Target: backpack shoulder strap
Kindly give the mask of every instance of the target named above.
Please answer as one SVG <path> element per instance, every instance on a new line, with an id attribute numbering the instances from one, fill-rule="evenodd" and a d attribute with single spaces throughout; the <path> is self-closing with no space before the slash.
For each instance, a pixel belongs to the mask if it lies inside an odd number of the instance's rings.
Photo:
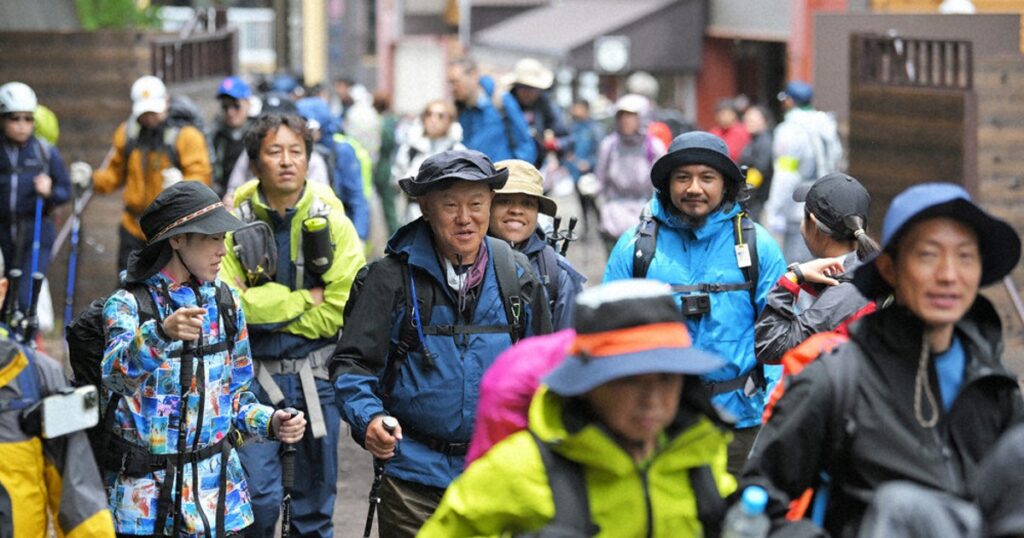
<path id="1" fill-rule="evenodd" d="M 554 250 L 551 246 L 545 245 L 540 253 L 541 257 L 540 270 L 542 274 L 538 275 L 547 292 L 548 300 L 551 305 L 555 304 L 558 298 L 559 284 L 558 286 L 560 268 L 558 264 L 557 256 Z"/>
<path id="2" fill-rule="evenodd" d="M 832 452 L 842 454 L 848 441 L 856 431 L 856 425 L 853 415 L 856 399 L 858 367 L 856 358 L 839 356 L 834 353 L 824 356 L 823 364 L 832 389 L 832 429 L 834 433 Z"/>
<path id="3" fill-rule="evenodd" d="M 703 536 L 718 536 L 721 532 L 721 525 L 728 507 L 719 491 L 712 472 L 709 465 L 688 468 L 688 475 L 697 507 L 697 516 L 703 528 Z"/>
<path id="4" fill-rule="evenodd" d="M 140 324 L 151 319 L 157 320 L 158 322 L 162 322 L 162 318 L 158 306 L 154 300 L 148 288 L 144 283 L 132 282 L 125 285 L 125 289 L 131 293 L 137 302 L 139 320 Z"/>
<path id="5" fill-rule="evenodd" d="M 547 475 L 555 510 L 555 514 L 546 527 L 538 536 L 593 536 L 599 532 L 591 517 L 587 492 L 583 470 L 579 464 L 567 459 L 554 451 L 531 430 L 529 431 L 535 442 Z"/>
<path id="6" fill-rule="evenodd" d="M 33 136 L 37 144 L 39 152 L 39 157 L 43 164 L 43 168 L 45 173 L 52 176 L 50 165 L 52 153 L 52 145 L 41 137 L 37 136 Z"/>
<path id="7" fill-rule="evenodd" d="M 748 291 L 754 315 L 755 322 L 758 316 L 757 305 L 757 288 L 759 280 L 759 261 L 757 251 L 757 237 L 755 225 L 745 211 L 741 211 L 734 219 L 734 235 L 737 252 L 737 261 L 746 281 L 750 284 Z M 740 249 L 748 251 L 746 257 L 750 263 L 745 266 L 741 263 Z"/>
<path id="8" fill-rule="evenodd" d="M 163 133 L 163 143 L 164 149 L 171 161 L 172 166 L 180 170 L 181 168 L 180 158 L 176 146 L 178 139 L 182 129 L 181 125 L 165 125 Z"/>
<path id="9" fill-rule="evenodd" d="M 237 317 L 237 308 L 231 290 L 224 282 L 218 282 L 216 290 L 216 300 L 227 345 L 230 354 L 231 346 L 238 334 Z"/>
<path id="10" fill-rule="evenodd" d="M 644 207 L 640 217 L 640 223 L 637 229 L 634 244 L 633 269 L 632 274 L 633 278 L 646 278 L 647 273 L 656 251 L 656 245 L 659 222 L 653 217 L 649 204 Z"/>
<path id="11" fill-rule="evenodd" d="M 498 285 L 509 326 L 510 335 L 513 343 L 517 342 L 522 336 L 524 327 L 522 323 L 523 308 L 522 291 L 518 275 L 515 266 L 517 262 L 516 255 L 523 256 L 522 253 L 513 250 L 506 242 L 488 237 L 487 240 L 491 250 Z M 525 267 L 529 267 L 528 259 Z"/>

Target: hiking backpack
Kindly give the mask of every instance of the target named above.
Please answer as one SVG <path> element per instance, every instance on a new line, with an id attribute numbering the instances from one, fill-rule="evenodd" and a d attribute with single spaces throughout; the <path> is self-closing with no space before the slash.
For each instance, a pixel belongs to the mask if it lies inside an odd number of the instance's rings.
<path id="1" fill-rule="evenodd" d="M 579 464 L 566 458 L 555 452 L 550 444 L 540 439 L 534 432 L 530 431 L 538 450 L 547 475 L 555 511 L 553 518 L 539 531 L 515 534 L 516 538 L 589 538 L 598 534 L 601 529 L 592 521 L 583 469 Z M 703 529 L 703 535 L 710 538 L 719 536 L 723 519 L 727 508 L 726 501 L 720 495 L 712 471 L 708 465 L 688 468 L 687 473 L 697 507 L 697 517 Z"/>
<path id="2" fill-rule="evenodd" d="M 65 333 L 69 352 L 69 361 L 73 374 L 72 381 L 75 386 L 94 385 L 101 394 L 101 401 L 106 401 L 103 421 L 87 431 L 88 436 L 98 463 L 104 468 L 102 460 L 106 459 L 104 451 L 111 433 L 110 428 L 120 395 L 110 393 L 104 389 L 102 381 L 102 362 L 106 346 L 106 325 L 103 315 L 103 308 L 109 296 L 93 301 L 67 325 Z M 217 287 L 217 304 L 225 337 L 224 346 L 230 354 L 229 342 L 233 342 L 238 332 L 235 303 L 230 290 L 225 284 L 219 283 Z M 138 316 L 140 325 L 150 320 L 162 321 L 157 305 L 149 289 L 144 283 L 127 283 L 124 289 L 131 293 L 138 306 Z M 219 344 L 208 348 L 208 352 L 219 352 Z"/>
<path id="3" fill-rule="evenodd" d="M 731 283 L 701 283 L 690 285 L 670 285 L 674 293 L 702 292 L 711 293 L 744 290 L 748 292 L 753 314 L 753 322 L 756 323 L 758 315 L 757 296 L 757 287 L 759 280 L 759 260 L 757 250 L 757 237 L 755 225 L 744 209 L 733 218 L 733 227 L 734 240 L 737 252 L 737 263 L 743 274 L 745 282 L 741 284 Z M 656 252 L 657 238 L 659 223 L 652 215 L 649 203 L 642 212 L 634 243 L 632 278 L 645 278 Z M 759 363 L 749 373 L 733 380 L 720 383 L 713 383 L 713 396 L 744 388 L 748 377 L 752 378 L 756 387 L 764 388 L 768 385 L 763 365 Z M 742 249 L 747 252 L 746 261 L 750 263 L 744 267 L 740 262 L 739 253 Z"/>
<path id="4" fill-rule="evenodd" d="M 502 240 L 487 238 L 491 251 L 499 292 L 508 323 L 504 325 L 482 326 L 450 325 L 430 325 L 430 314 L 438 291 L 433 279 L 417 270 L 411 270 L 410 266 L 403 260 L 391 254 L 366 265 L 357 274 L 350 289 L 350 298 L 344 309 L 344 317 L 348 318 L 371 268 L 377 264 L 400 265 L 397 271 L 401 274 L 404 289 L 405 313 L 398 322 L 400 326 L 398 341 L 388 352 L 388 366 L 382 386 L 381 394 L 385 397 L 389 395 L 402 365 L 410 352 L 422 348 L 425 335 L 467 336 L 476 333 L 508 332 L 513 344 L 523 338 L 526 328 L 523 322 L 523 305 L 529 303 L 524 296 L 522 283 L 516 271 L 517 265 L 529 275 L 532 270 L 529 260 L 524 254 L 513 249 Z M 429 367 L 433 367 L 433 355 L 424 348 L 424 355 Z"/>

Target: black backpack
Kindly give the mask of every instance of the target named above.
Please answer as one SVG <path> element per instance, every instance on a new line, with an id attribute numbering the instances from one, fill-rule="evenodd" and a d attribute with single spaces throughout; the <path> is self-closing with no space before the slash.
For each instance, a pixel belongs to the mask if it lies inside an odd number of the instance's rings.
<path id="1" fill-rule="evenodd" d="M 757 295 L 757 287 L 759 279 L 759 261 L 757 247 L 757 237 L 755 225 L 744 209 L 733 218 L 733 226 L 734 242 L 738 250 L 744 244 L 749 256 L 750 266 L 740 268 L 744 276 L 744 283 L 701 283 L 690 285 L 672 285 L 672 291 L 679 293 L 697 292 L 710 293 L 743 290 L 747 290 L 752 309 L 755 324 L 758 318 Z M 659 221 L 652 216 L 650 205 L 646 205 L 642 212 L 634 243 L 632 278 L 645 278 L 656 251 L 656 246 Z M 751 377 L 755 386 L 762 389 L 768 385 L 763 363 L 758 363 L 748 375 L 741 376 L 733 380 L 711 384 L 713 396 L 745 388 L 747 378 Z"/>
<path id="2" fill-rule="evenodd" d="M 103 308 L 109 296 L 92 301 L 86 309 L 73 318 L 66 328 L 65 333 L 69 351 L 69 361 L 73 374 L 72 383 L 77 386 L 95 385 L 107 403 L 103 420 L 87 432 L 97 458 L 101 459 L 97 449 L 106 446 L 107 423 L 117 405 L 118 396 L 109 394 L 103 389 L 102 378 L 102 362 L 106 344 L 106 330 L 103 315 Z M 217 289 L 217 303 L 223 329 L 226 336 L 225 342 L 233 342 L 238 332 L 235 303 L 230 290 L 224 283 L 219 283 Z M 133 295 L 137 303 L 140 324 L 150 320 L 161 320 L 157 306 L 147 286 L 141 283 L 128 283 L 124 288 Z"/>
<path id="3" fill-rule="evenodd" d="M 495 269 L 495 274 L 508 324 L 499 326 L 430 326 L 430 316 L 436 293 L 436 287 L 433 279 L 417 270 L 411 270 L 405 261 L 394 255 L 388 255 L 366 265 L 357 273 L 350 290 L 350 298 L 344 310 L 344 317 L 348 318 L 371 268 L 376 264 L 400 265 L 400 267 L 389 272 L 400 274 L 403 281 L 406 314 L 400 322 L 401 326 L 398 342 L 388 353 L 388 367 L 383 384 L 382 396 L 387 397 L 404 361 L 410 351 L 421 348 L 420 329 L 425 334 L 467 335 L 476 332 L 508 332 L 514 344 L 525 335 L 526 327 L 523 322 L 524 306 L 530 301 L 524 296 L 522 283 L 516 271 L 516 266 L 522 267 L 527 275 L 533 271 L 527 255 L 513 249 L 504 241 L 487 236 Z M 413 311 L 413 299 L 414 295 L 419 316 L 419 330 L 409 313 Z M 425 353 L 428 366 L 432 366 L 431 354 Z M 544 315 L 540 311 L 533 315 Z"/>
<path id="4" fill-rule="evenodd" d="M 583 469 L 579 464 L 556 453 L 549 444 L 530 431 L 538 450 L 547 475 L 556 515 L 539 531 L 515 534 L 516 538 L 589 538 L 598 534 L 601 529 L 592 521 Z M 722 522 L 727 508 L 726 500 L 721 497 L 709 465 L 689 468 L 687 472 L 697 507 L 697 516 L 703 528 L 704 537 L 719 537 Z"/>

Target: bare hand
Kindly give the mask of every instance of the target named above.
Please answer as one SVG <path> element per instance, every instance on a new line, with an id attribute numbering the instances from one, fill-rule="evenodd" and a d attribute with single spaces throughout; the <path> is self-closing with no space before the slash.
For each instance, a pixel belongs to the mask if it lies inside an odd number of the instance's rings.
<path id="1" fill-rule="evenodd" d="M 40 174 L 34 177 L 34 188 L 38 195 L 44 198 L 49 198 L 52 192 L 52 178 L 46 174 Z"/>
<path id="2" fill-rule="evenodd" d="M 308 290 L 312 298 L 314 306 L 320 306 L 324 301 L 324 288 L 320 287 L 315 287 Z"/>
<path id="3" fill-rule="evenodd" d="M 384 428 L 383 423 L 384 415 L 375 418 L 371 421 L 367 429 L 364 443 L 367 450 L 375 457 L 379 459 L 391 459 L 395 454 L 395 450 L 398 440 L 402 439 L 402 429 L 400 425 L 395 428 L 393 435 Z"/>
<path id="4" fill-rule="evenodd" d="M 272 418 L 271 426 L 277 439 L 283 443 L 292 444 L 299 442 L 303 437 L 307 422 L 301 410 L 293 417 L 290 412 L 283 410 L 276 410 Z"/>
<path id="5" fill-rule="evenodd" d="M 821 258 L 800 264 L 800 268 L 803 273 L 805 282 L 825 284 L 831 286 L 839 284 L 838 280 L 831 278 L 841 274 L 845 271 L 842 257 L 837 257 L 833 258 Z"/>
<path id="6" fill-rule="evenodd" d="M 193 341 L 198 339 L 202 331 L 202 327 L 203 319 L 206 313 L 206 309 L 202 307 L 181 307 L 165 319 L 162 326 L 165 334 L 173 340 Z"/>

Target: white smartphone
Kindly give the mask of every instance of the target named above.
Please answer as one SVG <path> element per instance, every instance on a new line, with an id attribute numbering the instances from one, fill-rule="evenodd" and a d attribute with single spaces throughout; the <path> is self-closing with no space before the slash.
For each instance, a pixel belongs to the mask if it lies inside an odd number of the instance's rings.
<path id="1" fill-rule="evenodd" d="M 42 437 L 51 439 L 89 428 L 99 424 L 99 397 L 96 387 L 92 385 L 87 385 L 46 397 L 42 400 L 41 433 Z"/>

